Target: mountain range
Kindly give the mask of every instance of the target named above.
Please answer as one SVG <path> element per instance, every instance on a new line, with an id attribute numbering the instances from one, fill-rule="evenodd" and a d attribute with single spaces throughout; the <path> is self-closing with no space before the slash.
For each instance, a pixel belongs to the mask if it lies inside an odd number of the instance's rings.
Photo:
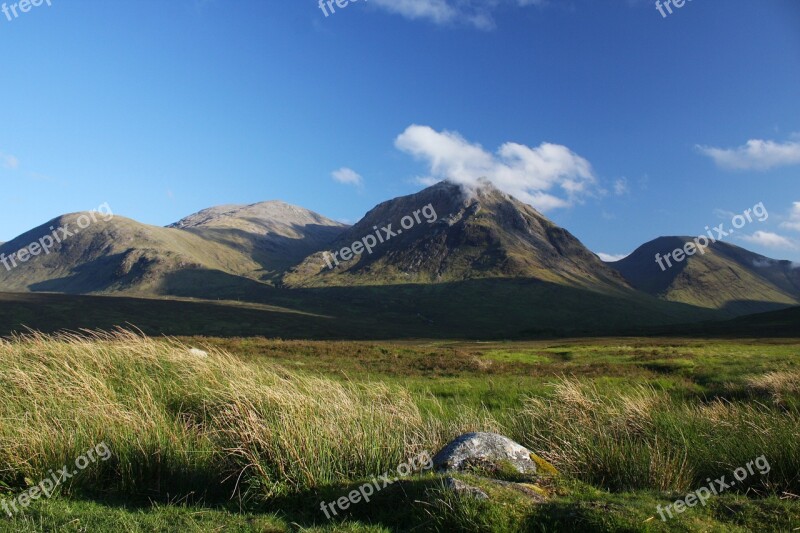
<path id="1" fill-rule="evenodd" d="M 37 293 L 219 301 L 302 317 L 316 317 L 313 327 L 334 336 L 337 328 L 378 332 L 398 336 L 521 336 L 541 334 L 618 332 L 630 328 L 718 320 L 800 305 L 800 270 L 790 262 L 771 259 L 725 243 L 717 243 L 664 271 L 653 258 L 684 246 L 689 237 L 661 237 L 643 245 L 621 261 L 606 264 L 569 233 L 526 204 L 484 182 L 470 190 L 445 181 L 416 193 L 382 202 L 351 227 L 308 210 L 277 201 L 210 207 L 166 227 L 149 226 L 124 217 L 98 218 L 84 229 L 87 214 L 78 213 L 60 216 L 0 246 L 0 258 L 10 256 L 64 226 L 73 234 L 14 268 L 0 267 L 0 293 Z"/>

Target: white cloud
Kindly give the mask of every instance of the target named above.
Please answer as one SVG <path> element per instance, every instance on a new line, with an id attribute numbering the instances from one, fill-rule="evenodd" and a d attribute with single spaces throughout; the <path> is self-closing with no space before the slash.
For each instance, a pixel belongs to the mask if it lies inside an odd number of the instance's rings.
<path id="1" fill-rule="evenodd" d="M 756 231 L 754 234 L 742 236 L 742 240 L 755 245 L 768 248 L 789 250 L 793 250 L 797 249 L 797 245 L 787 238 L 772 232 Z"/>
<path id="2" fill-rule="evenodd" d="M 370 0 L 369 3 L 391 13 L 399 15 L 411 20 L 424 19 L 439 25 L 455 24 L 467 24 L 483 30 L 490 30 L 496 26 L 491 12 L 503 3 L 511 3 L 520 7 L 533 6 L 543 6 L 547 5 L 547 0 Z"/>
<path id="3" fill-rule="evenodd" d="M 471 143 L 456 132 L 443 131 L 439 132 L 427 126 L 412 125 L 396 138 L 395 144 L 397 148 L 428 164 L 430 176 L 420 181 L 425 184 L 446 179 L 470 188 L 476 187 L 480 179 L 487 179 L 499 189 L 543 211 L 568 206 L 588 192 L 596 181 L 590 163 L 564 146 L 548 143 L 533 148 L 512 142 L 505 143 L 493 155 L 478 144 Z"/>
<path id="4" fill-rule="evenodd" d="M 627 254 L 608 254 L 600 252 L 596 254 L 602 261 L 607 262 L 615 262 L 623 259 L 629 255 Z"/>
<path id="5" fill-rule="evenodd" d="M 351 169 L 346 167 L 343 167 L 331 173 L 332 178 L 337 182 L 349 185 L 353 185 L 359 187 L 363 186 L 363 177 Z"/>
<path id="6" fill-rule="evenodd" d="M 17 169 L 19 165 L 19 160 L 14 156 L 9 154 L 5 154 L 0 151 L 0 163 L 4 168 L 11 169 Z"/>
<path id="7" fill-rule="evenodd" d="M 758 258 L 753 260 L 753 266 L 757 268 L 766 268 L 771 267 L 778 263 L 777 261 L 767 258 Z"/>
<path id="8" fill-rule="evenodd" d="M 792 230 L 796 231 L 800 231 L 800 202 L 794 202 L 788 220 L 781 223 L 780 226 L 783 228 Z"/>
<path id="9" fill-rule="evenodd" d="M 614 192 L 617 196 L 621 196 L 629 193 L 629 189 L 627 179 L 623 177 L 624 178 L 617 179 L 614 183 Z"/>
<path id="10" fill-rule="evenodd" d="M 737 148 L 725 149 L 698 145 L 697 149 L 703 154 L 713 159 L 719 167 L 730 170 L 755 170 L 764 171 L 779 167 L 795 165 L 800 165 L 800 140 L 794 140 L 781 143 L 769 140 L 755 140 L 750 140 L 744 145 Z"/>

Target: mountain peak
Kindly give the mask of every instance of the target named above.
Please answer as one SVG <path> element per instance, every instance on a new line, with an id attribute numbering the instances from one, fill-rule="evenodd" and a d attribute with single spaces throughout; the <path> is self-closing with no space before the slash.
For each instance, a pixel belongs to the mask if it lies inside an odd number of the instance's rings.
<path id="1" fill-rule="evenodd" d="M 344 227 L 345 225 L 329 219 L 310 210 L 278 200 L 272 200 L 250 204 L 228 204 L 207 208 L 188 216 L 168 226 L 183 229 L 197 227 L 239 227 L 244 224 L 249 226 L 255 231 L 262 229 L 274 229 L 275 225 L 294 226 L 301 226 L 313 224 Z"/>
<path id="2" fill-rule="evenodd" d="M 694 246 L 686 247 L 695 240 L 687 236 L 669 236 L 657 238 L 641 246 L 624 259 L 611 264 L 634 288 L 664 299 L 704 307 L 725 309 L 733 314 L 762 312 L 800 303 L 800 269 L 792 268 L 791 262 L 773 260 L 726 242 L 714 242 L 700 252 Z M 679 260 L 675 259 L 675 250 L 682 251 L 678 254 Z"/>
<path id="3" fill-rule="evenodd" d="M 378 205 L 330 246 L 328 253 L 340 251 L 390 225 L 397 233 L 371 250 L 351 258 L 339 262 L 334 269 L 327 265 L 325 253 L 315 253 L 285 276 L 283 281 L 289 286 L 408 283 L 433 283 L 483 278 L 531 278 L 569 285 L 627 289 L 627 285 L 619 274 L 604 264 L 567 231 L 555 225 L 530 206 L 501 191 L 488 181 L 481 182 L 479 187 L 468 188 L 445 180 L 414 194 L 397 198 Z M 412 216 L 424 209 L 432 215 L 430 220 L 413 220 Z"/>

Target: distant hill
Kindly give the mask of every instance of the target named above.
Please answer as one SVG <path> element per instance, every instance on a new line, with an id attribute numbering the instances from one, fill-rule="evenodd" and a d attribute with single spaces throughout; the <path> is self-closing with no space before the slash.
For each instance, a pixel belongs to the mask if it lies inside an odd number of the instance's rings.
<path id="1" fill-rule="evenodd" d="M 214 298 L 219 292 L 229 292 L 234 288 L 252 287 L 262 281 L 269 282 L 288 268 L 344 231 L 346 226 L 305 209 L 280 202 L 266 202 L 245 206 L 224 206 L 207 209 L 183 219 L 167 228 L 150 226 L 119 216 L 106 221 L 101 217 L 81 231 L 77 222 L 82 212 L 56 218 L 0 246 L 0 252 L 9 255 L 54 232 L 50 228 L 67 227 L 73 235 L 54 245 L 49 254 L 41 254 L 10 270 L 0 267 L 0 290 L 74 293 L 115 293 L 153 295 L 167 295 L 191 291 L 193 296 Z"/>
<path id="2" fill-rule="evenodd" d="M 108 293 L 121 292 L 151 294 L 159 294 L 167 277 L 191 269 L 217 272 L 227 278 L 242 276 L 256 278 L 261 274 L 261 265 L 241 251 L 203 238 L 187 231 L 150 226 L 119 216 L 107 221 L 100 217 L 85 229 L 79 229 L 77 220 L 83 213 L 75 213 L 56 218 L 0 246 L 0 253 L 8 256 L 46 236 L 54 234 L 52 228 L 64 227 L 73 234 L 54 244 L 49 254 L 42 253 L 10 270 L 0 266 L 0 288 L 5 291 L 20 291 L 78 293 Z"/>
<path id="3" fill-rule="evenodd" d="M 527 278 L 570 286 L 603 290 L 625 290 L 630 288 L 621 275 L 605 264 L 570 233 L 554 224 L 531 207 L 487 184 L 468 194 L 457 185 L 442 182 L 415 194 L 398 198 L 379 204 L 355 225 L 347 230 L 323 252 L 312 255 L 285 276 L 284 283 L 291 287 L 378 285 L 405 283 L 438 283 L 491 278 Z M 376 235 L 387 236 L 380 228 L 390 225 L 397 234 L 384 242 L 376 242 L 371 253 L 365 252 L 336 266 L 329 253 Z M 400 224 L 404 217 L 411 217 L 416 211 L 418 219 L 406 219 L 411 228 L 403 229 Z"/>
<path id="4" fill-rule="evenodd" d="M 626 280 L 636 289 L 669 301 L 679 302 L 712 309 L 722 309 L 736 315 L 767 311 L 800 304 L 800 269 L 794 267 L 791 262 L 774 260 L 727 243 L 719 242 L 713 244 L 702 254 L 697 253 L 680 262 L 671 261 L 673 266 L 669 268 L 666 262 L 662 260 L 663 270 L 655 260 L 656 254 L 663 256 L 691 241 L 690 237 L 662 237 L 644 244 L 627 257 L 608 265 L 619 271 Z"/>
<path id="5" fill-rule="evenodd" d="M 26 325 L 52 330 L 62 327 L 99 327 L 130 322 L 152 331 L 176 334 L 245 334 L 329 338 L 518 338 L 575 335 L 635 334 L 668 325 L 701 323 L 800 304 L 800 272 L 788 262 L 773 260 L 724 243 L 718 245 L 663 272 L 653 259 L 684 245 L 686 237 L 663 238 L 646 244 L 621 262 L 605 264 L 570 233 L 528 206 L 486 183 L 471 192 L 445 181 L 414 194 L 382 202 L 352 227 L 282 202 L 218 206 L 195 213 L 168 227 L 151 226 L 118 216 L 76 231 L 82 213 L 61 216 L 0 246 L 0 254 L 9 255 L 65 225 L 75 234 L 10 271 L 0 265 L 0 291 L 8 304 L 0 316 L 0 328 L 10 332 Z M 43 293 L 116 296 L 91 300 L 29 295 Z M 359 241 L 364 249 L 354 257 L 341 257 L 341 249 Z M 97 304 L 96 312 L 74 313 L 79 301 Z M 180 299 L 181 305 L 156 304 L 154 298 Z M 364 252 L 368 242 L 373 253 Z"/>
<path id="6" fill-rule="evenodd" d="M 258 263 L 263 269 L 262 279 L 272 281 L 291 266 L 295 265 L 311 253 L 321 249 L 342 234 L 349 226 L 332 220 L 306 209 L 278 201 L 269 201 L 248 205 L 228 205 L 209 208 L 184 218 L 178 222 L 169 226 L 190 232 L 208 241 L 224 245 L 248 256 Z"/>

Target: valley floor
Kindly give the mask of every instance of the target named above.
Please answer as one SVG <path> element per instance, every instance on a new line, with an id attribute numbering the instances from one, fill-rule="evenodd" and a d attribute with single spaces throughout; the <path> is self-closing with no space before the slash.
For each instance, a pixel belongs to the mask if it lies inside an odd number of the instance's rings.
<path id="1" fill-rule="evenodd" d="M 0 502 L 19 501 L 19 496 L 101 443 L 110 450 L 54 489 L 52 498 L 39 498 L 9 517 L 0 516 L 0 531 L 719 531 L 798 531 L 800 520 L 800 339 L 721 340 L 624 338 L 518 342 L 408 341 L 400 342 L 284 341 L 250 337 L 155 339 L 121 332 L 91 336 L 29 336 L 0 341 Z M 473 473 L 456 477 L 487 492 L 488 501 L 458 496 L 448 489 L 441 474 L 415 472 L 329 520 L 319 508 L 422 452 L 434 453 L 458 434 L 476 430 L 497 431 L 521 443 L 556 467 L 558 473 L 543 471 L 535 486 L 545 501 Z M 746 478 L 678 514 L 673 503 L 701 488 L 750 464 Z M 673 519 L 658 512 L 673 504 Z"/>

